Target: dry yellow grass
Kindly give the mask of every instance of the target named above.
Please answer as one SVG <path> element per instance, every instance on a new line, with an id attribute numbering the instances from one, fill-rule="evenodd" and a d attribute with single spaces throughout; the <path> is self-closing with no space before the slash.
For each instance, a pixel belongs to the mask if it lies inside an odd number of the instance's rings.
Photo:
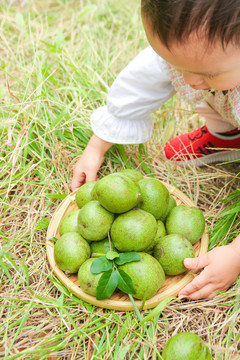
<path id="1" fill-rule="evenodd" d="M 11 1 L 3 0 L 0 5 L 0 163 L 1 167 L 0 188 L 0 278 L 1 282 L 0 301 L 0 358 L 8 360 L 19 359 L 105 359 L 161 359 L 159 354 L 170 336 L 181 331 L 191 331 L 202 337 L 213 349 L 215 359 L 238 360 L 240 356 L 239 339 L 239 285 L 235 284 L 226 292 L 218 295 L 211 301 L 182 301 L 174 300 L 168 304 L 160 317 L 147 324 L 147 332 L 139 326 L 135 312 L 126 313 L 103 310 L 89 305 L 70 295 L 53 275 L 47 262 L 45 245 L 48 222 L 61 199 L 59 194 L 68 194 L 72 168 L 77 158 L 85 147 L 90 135 L 89 116 L 94 108 L 105 101 L 107 90 L 117 73 L 139 50 L 147 44 L 139 17 L 139 3 L 135 0 L 126 4 L 110 0 L 81 1 L 73 0 Z M 226 198 L 239 184 L 239 164 L 235 163 L 201 168 L 178 168 L 164 161 L 162 153 L 162 143 L 174 134 L 189 130 L 203 121 L 176 98 L 175 102 L 170 102 L 155 114 L 155 129 L 153 139 L 139 149 L 146 152 L 140 156 L 138 146 L 117 147 L 110 151 L 101 170 L 101 176 L 125 166 L 126 160 L 133 166 L 146 173 L 146 166 L 159 179 L 176 186 L 193 200 L 205 213 L 210 231 L 226 205 L 218 200 Z"/>

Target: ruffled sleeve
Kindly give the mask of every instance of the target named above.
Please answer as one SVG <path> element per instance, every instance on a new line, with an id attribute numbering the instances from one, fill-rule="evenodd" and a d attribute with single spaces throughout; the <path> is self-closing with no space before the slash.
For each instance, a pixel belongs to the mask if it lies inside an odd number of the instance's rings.
<path id="1" fill-rule="evenodd" d="M 152 136 L 153 122 L 151 114 L 169 99 L 174 93 L 174 89 L 171 83 L 167 65 L 163 59 L 157 55 L 150 46 L 144 50 L 133 60 L 129 64 L 118 76 L 113 83 L 109 91 L 107 98 L 107 105 L 97 109 L 92 113 L 91 120 L 92 131 L 100 138 L 109 142 L 121 144 L 138 144 L 149 140 Z"/>

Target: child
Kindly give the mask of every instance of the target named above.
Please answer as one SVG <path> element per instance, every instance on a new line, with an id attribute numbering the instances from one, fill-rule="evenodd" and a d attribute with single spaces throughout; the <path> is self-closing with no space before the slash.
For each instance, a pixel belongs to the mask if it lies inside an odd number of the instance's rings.
<path id="1" fill-rule="evenodd" d="M 170 141 L 164 148 L 166 158 L 181 164 L 188 163 L 199 166 L 219 161 L 238 160 L 240 157 L 240 131 L 240 0 L 231 0 L 227 2 L 220 0 L 142 0 L 142 19 L 149 42 L 151 46 L 141 52 L 119 75 L 112 85 L 107 98 L 107 105 L 99 108 L 92 113 L 91 124 L 94 133 L 81 157 L 75 165 L 72 182 L 72 191 L 87 181 L 96 180 L 98 171 L 104 159 L 105 152 L 115 143 L 128 144 L 145 142 L 151 138 L 153 125 L 151 114 L 176 92 L 187 102 L 195 106 L 197 112 L 206 119 L 206 125 L 192 132 L 178 136 Z M 205 268 L 195 279 L 179 292 L 179 296 L 191 299 L 210 298 L 218 291 L 224 291 L 235 281 L 240 272 L 240 234 L 231 244 L 215 248 L 204 255 L 194 259 L 185 259 L 184 264 L 188 269 L 199 270 Z"/>

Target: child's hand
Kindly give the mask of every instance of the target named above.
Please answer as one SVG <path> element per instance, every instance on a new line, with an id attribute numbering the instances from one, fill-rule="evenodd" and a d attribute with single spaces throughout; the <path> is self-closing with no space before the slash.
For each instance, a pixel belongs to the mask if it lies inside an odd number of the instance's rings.
<path id="1" fill-rule="evenodd" d="M 98 158 L 98 159 L 90 152 L 86 151 L 77 162 L 74 167 L 73 171 L 73 175 L 71 183 L 71 187 L 72 191 L 76 190 L 85 183 L 89 181 L 98 180 L 97 173 L 101 165 L 104 160 L 104 158 Z"/>
<path id="2" fill-rule="evenodd" d="M 184 260 L 184 264 L 188 269 L 197 270 L 204 268 L 204 270 L 179 292 L 178 296 L 194 300 L 205 298 L 213 298 L 216 292 L 227 290 L 237 278 L 240 272 L 240 236 L 238 236 L 231 244 L 215 248 L 207 253 L 197 258 L 192 259 L 188 258 Z"/>
<path id="3" fill-rule="evenodd" d="M 73 171 L 73 177 L 71 183 L 71 187 L 72 191 L 76 190 L 85 183 L 89 181 L 98 180 L 97 173 L 101 166 L 104 160 L 104 154 L 113 144 L 105 141 L 99 138 L 95 135 L 93 135 L 90 140 L 82 155 L 75 165 Z"/>

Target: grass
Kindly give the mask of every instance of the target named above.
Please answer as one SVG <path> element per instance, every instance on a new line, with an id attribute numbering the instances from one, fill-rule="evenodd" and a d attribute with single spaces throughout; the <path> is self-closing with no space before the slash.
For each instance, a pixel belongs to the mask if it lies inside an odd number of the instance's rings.
<path id="1" fill-rule="evenodd" d="M 46 232 L 51 216 L 65 194 L 71 193 L 69 184 L 74 163 L 81 154 L 91 135 L 89 118 L 93 110 L 105 102 L 108 89 L 117 74 L 147 43 L 139 16 L 139 2 L 135 0 L 124 4 L 111 0 L 106 1 L 70 0 L 15 1 L 3 0 L 0 6 L 0 164 L 0 240 L 0 276 L 1 282 L 0 305 L 0 358 L 5 359 L 88 359 L 161 359 L 161 352 L 165 343 L 173 334 L 183 331 L 192 331 L 202 337 L 213 349 L 214 359 L 240 359 L 239 340 L 239 287 L 237 282 L 226 292 L 218 294 L 212 301 L 185 301 L 173 300 L 141 326 L 136 312 L 116 312 L 94 307 L 71 295 L 52 274 L 47 261 L 45 248 Z M 230 242 L 239 232 L 239 163 L 232 163 L 200 168 L 176 168 L 174 164 L 163 161 L 162 144 L 178 132 L 187 131 L 201 124 L 201 120 L 177 98 L 173 98 L 154 114 L 155 125 L 153 138 L 148 143 L 138 146 L 114 146 L 107 155 L 100 176 L 124 167 L 137 167 L 144 173 L 176 186 L 185 193 L 204 211 L 210 232 L 210 247 Z M 141 311 L 141 318 L 145 317 L 151 311 Z"/>

